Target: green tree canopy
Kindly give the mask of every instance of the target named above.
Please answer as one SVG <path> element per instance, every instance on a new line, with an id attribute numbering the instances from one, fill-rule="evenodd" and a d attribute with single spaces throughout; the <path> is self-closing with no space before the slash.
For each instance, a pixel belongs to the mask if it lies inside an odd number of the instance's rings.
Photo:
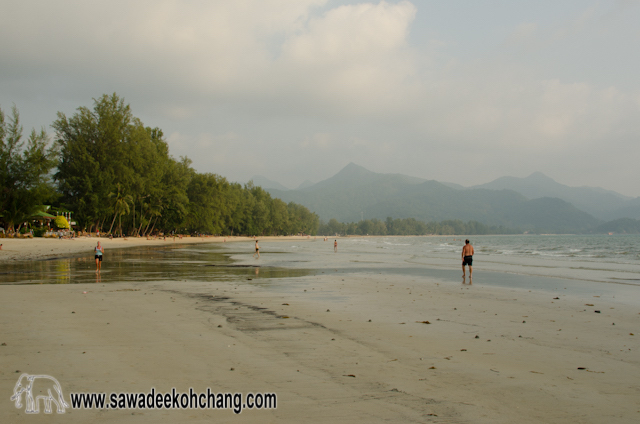
<path id="1" fill-rule="evenodd" d="M 14 106 L 12 110 L 12 116 L 6 121 L 4 112 L 0 108 L 0 213 L 7 229 L 12 230 L 17 223 L 19 229 L 24 221 L 31 217 L 37 210 L 38 206 L 55 197 L 55 191 L 50 176 L 50 172 L 56 164 L 56 152 L 53 146 L 49 146 L 49 138 L 43 128 L 39 133 L 33 129 L 25 145 L 22 139 L 23 128 L 20 124 L 18 109 Z"/>

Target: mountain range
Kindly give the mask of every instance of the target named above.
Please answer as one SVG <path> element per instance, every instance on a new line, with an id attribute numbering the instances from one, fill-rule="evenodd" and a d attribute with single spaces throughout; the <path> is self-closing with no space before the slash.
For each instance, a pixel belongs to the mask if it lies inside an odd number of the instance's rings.
<path id="1" fill-rule="evenodd" d="M 564 200 L 572 204 L 578 208 L 600 219 L 609 220 L 626 217 L 640 217 L 640 198 L 636 199 L 622 195 L 617 192 L 594 187 L 572 187 L 561 184 L 538 171 L 525 178 L 502 177 L 488 183 L 471 187 L 498 190 L 506 189 L 515 191 L 530 199 L 534 199 L 542 197 L 552 197 Z M 635 213 L 631 210 L 634 205 L 637 209 Z M 624 208 L 630 208 L 629 212 L 624 212 Z"/>
<path id="2" fill-rule="evenodd" d="M 640 198 L 631 198 L 609 190 L 591 187 L 572 187 L 561 184 L 539 172 L 534 173 L 525 178 L 503 177 L 486 184 L 469 187 L 413 177 L 401 174 L 387 174 L 372 172 L 352 162 L 335 175 L 323 181 L 313 184 L 306 183 L 296 189 L 290 190 L 276 182 L 257 176 L 253 180 L 255 185 L 260 185 L 272 195 L 286 202 L 292 201 L 304 205 L 319 215 L 320 219 L 327 221 L 332 218 L 342 222 L 356 222 L 362 219 L 413 218 L 426 222 L 459 219 L 465 221 L 473 220 L 490 225 L 501 225 L 526 231 L 551 233 L 592 231 L 608 221 L 623 218 L 640 219 Z"/>

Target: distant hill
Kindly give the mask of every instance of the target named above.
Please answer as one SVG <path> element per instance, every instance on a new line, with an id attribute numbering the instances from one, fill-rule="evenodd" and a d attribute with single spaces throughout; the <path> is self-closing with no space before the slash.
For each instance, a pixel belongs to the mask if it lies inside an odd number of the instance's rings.
<path id="1" fill-rule="evenodd" d="M 297 190 L 301 190 L 314 185 L 315 183 L 309 180 L 305 180 L 295 189 Z"/>
<path id="2" fill-rule="evenodd" d="M 383 220 L 387 217 L 398 218 L 415 218 L 426 222 L 459 219 L 465 221 L 473 220 L 490 225 L 500 225 L 537 232 L 586 232 L 603 222 L 562 199 L 546 197 L 531 200 L 515 190 L 478 188 L 467 189 L 399 174 L 382 174 L 373 172 L 355 164 L 351 163 L 331 178 L 300 190 L 286 190 L 268 189 L 272 196 L 302 204 L 318 214 L 323 221 L 334 218 L 342 222 L 356 222 L 363 218 L 367 219 L 376 218 Z"/>
<path id="3" fill-rule="evenodd" d="M 637 200 L 612 191 L 594 187 L 572 187 L 561 184 L 539 172 L 536 172 L 525 178 L 509 177 L 502 177 L 488 183 L 470 187 L 476 189 L 481 188 L 495 190 L 502 190 L 506 189 L 515 191 L 530 199 L 535 199 L 545 197 L 552 197 L 561 199 L 572 204 L 576 207 L 600 219 L 607 220 L 624 217 L 633 217 L 640 216 L 640 201 L 637 202 L 637 207 L 632 203 Z"/>
<path id="4" fill-rule="evenodd" d="M 640 234 L 640 220 L 633 219 L 629 218 L 621 218 L 601 225 L 594 229 L 593 233 L 603 233 L 626 234 Z"/>
<path id="5" fill-rule="evenodd" d="M 266 190 L 271 189 L 275 189 L 283 191 L 289 190 L 288 188 L 278 182 L 269 179 L 263 176 L 259 175 L 254 175 L 251 179 L 254 185 L 261 187 Z"/>
<path id="6" fill-rule="evenodd" d="M 612 219 L 630 218 L 635 219 L 640 219 L 640 197 L 633 199 L 629 200 L 624 207 L 617 209 L 610 214 L 609 218 Z"/>
<path id="7" fill-rule="evenodd" d="M 447 182 L 442 182 L 440 183 L 448 187 L 460 190 L 466 189 L 467 188 L 459 184 Z"/>

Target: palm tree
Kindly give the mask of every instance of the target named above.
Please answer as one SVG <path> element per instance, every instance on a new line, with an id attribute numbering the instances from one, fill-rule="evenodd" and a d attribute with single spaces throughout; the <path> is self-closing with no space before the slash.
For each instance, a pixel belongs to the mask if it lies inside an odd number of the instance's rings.
<path id="1" fill-rule="evenodd" d="M 150 205 L 150 210 L 149 208 L 150 216 L 149 222 L 147 225 L 145 229 L 145 235 L 150 234 L 152 233 L 157 221 L 160 216 L 162 216 L 162 211 L 164 207 L 161 200 L 157 200 L 153 205 Z M 152 216 L 155 216 L 151 230 L 147 231 L 151 222 Z"/>
<path id="2" fill-rule="evenodd" d="M 135 237 L 140 235 L 140 231 L 143 225 L 143 223 L 145 216 L 143 213 L 143 208 L 147 207 L 148 209 L 148 204 L 144 203 L 144 199 L 150 197 L 151 195 L 149 194 L 144 196 L 139 196 L 140 204 L 141 202 L 140 213 L 140 220 L 139 218 L 140 224 L 139 226 L 136 230 L 135 225 L 135 204 L 134 207 L 134 214 L 133 218 L 134 224 L 133 223 L 134 229 L 134 233 Z"/>
<path id="3" fill-rule="evenodd" d="M 119 217 L 119 228 L 120 234 L 122 237 L 121 216 L 124 214 L 128 214 L 130 211 L 129 203 L 133 203 L 133 199 L 131 195 L 126 195 L 121 191 L 121 187 L 119 183 L 117 185 L 117 193 L 110 192 L 108 196 L 111 198 L 115 198 L 114 205 L 114 218 L 111 225 L 109 232 L 110 234 L 113 227 L 116 217 Z"/>

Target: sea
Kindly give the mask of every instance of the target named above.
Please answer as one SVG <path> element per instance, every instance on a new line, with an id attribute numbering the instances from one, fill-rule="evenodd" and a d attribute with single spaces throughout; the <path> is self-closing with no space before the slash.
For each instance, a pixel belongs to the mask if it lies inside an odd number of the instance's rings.
<path id="1" fill-rule="evenodd" d="M 640 306 L 640 235 L 507 235 L 503 236 L 473 236 L 339 237 L 329 238 L 312 236 L 304 240 L 283 237 L 276 240 L 260 240 L 260 259 L 254 258 L 254 241 L 202 244 L 181 244 L 108 250 L 102 272 L 97 277 L 93 257 L 88 255 L 45 260 L 4 263 L 0 272 L 0 284 L 46 284 L 107 283 L 127 281 L 226 281 L 267 284 L 271 281 L 330 273 L 346 275 L 353 273 L 399 275 L 409 275 L 444 284 L 462 284 L 461 250 L 467 237 L 474 247 L 473 280 L 474 287 L 495 286 L 513 289 L 585 294 L 614 298 Z M 339 244 L 334 252 L 334 241 Z"/>

